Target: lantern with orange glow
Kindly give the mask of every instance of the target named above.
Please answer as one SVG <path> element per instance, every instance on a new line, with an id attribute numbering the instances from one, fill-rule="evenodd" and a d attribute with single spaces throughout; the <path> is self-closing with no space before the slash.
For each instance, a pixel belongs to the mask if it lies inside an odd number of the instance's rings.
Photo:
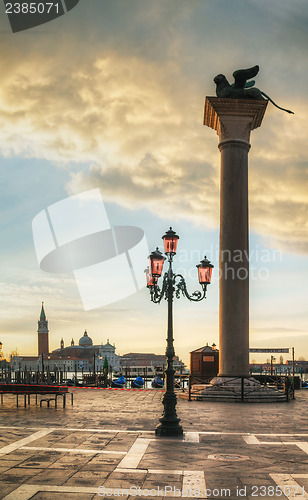
<path id="1" fill-rule="evenodd" d="M 165 234 L 162 238 L 164 241 L 165 254 L 175 255 L 176 253 L 179 236 L 172 230 L 172 226 Z"/>
<path id="2" fill-rule="evenodd" d="M 149 267 L 147 267 L 144 272 L 145 272 L 146 276 L 146 286 L 149 288 L 155 286 L 155 279 L 154 277 L 150 275 L 149 271 Z"/>
<path id="3" fill-rule="evenodd" d="M 198 268 L 199 282 L 202 285 L 206 285 L 211 283 L 212 270 L 214 266 L 211 264 L 209 260 L 205 256 L 203 260 L 196 267 Z"/>
<path id="4" fill-rule="evenodd" d="M 165 258 L 166 259 L 162 254 L 157 247 L 155 251 L 152 251 L 148 258 L 149 258 L 149 275 L 154 278 L 158 278 L 161 276 L 164 262 Z"/>

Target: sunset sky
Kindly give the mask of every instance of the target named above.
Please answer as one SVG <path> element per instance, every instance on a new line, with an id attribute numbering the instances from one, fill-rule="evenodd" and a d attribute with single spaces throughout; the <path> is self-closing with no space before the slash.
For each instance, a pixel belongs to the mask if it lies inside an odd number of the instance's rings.
<path id="1" fill-rule="evenodd" d="M 175 302 L 175 352 L 188 364 L 190 351 L 209 343 L 218 343 L 219 164 L 218 135 L 203 125 L 204 98 L 215 94 L 214 76 L 224 73 L 231 83 L 233 70 L 260 65 L 255 84 L 281 106 L 293 110 L 295 115 L 286 114 L 269 104 L 261 127 L 252 132 L 249 159 L 250 241 L 251 260 L 250 347 L 295 347 L 295 357 L 303 356 L 308 360 L 307 281 L 308 227 L 307 220 L 308 103 L 307 82 L 308 13 L 306 0 L 80 0 L 79 4 L 63 17 L 33 29 L 13 34 L 1 2 L 0 7 L 0 166 L 1 212 L 0 339 L 6 356 L 17 348 L 20 354 L 35 355 L 37 351 L 37 322 L 43 300 L 49 323 L 51 349 L 57 348 L 62 336 L 67 346 L 73 336 L 76 344 L 86 328 L 94 343 L 115 342 L 117 355 L 135 351 L 165 353 L 167 308 L 165 301 L 159 305 L 151 304 L 147 288 L 107 306 L 85 311 L 72 273 L 48 273 L 40 269 L 36 256 L 32 233 L 32 220 L 41 210 L 65 198 L 95 188 L 100 189 L 111 224 L 137 226 L 145 231 L 150 250 L 162 244 L 161 236 L 171 225 L 180 236 L 175 267 L 186 275 L 190 292 L 198 288 L 196 266 L 206 253 L 215 267 L 207 299 L 198 305 L 183 298 Z"/>

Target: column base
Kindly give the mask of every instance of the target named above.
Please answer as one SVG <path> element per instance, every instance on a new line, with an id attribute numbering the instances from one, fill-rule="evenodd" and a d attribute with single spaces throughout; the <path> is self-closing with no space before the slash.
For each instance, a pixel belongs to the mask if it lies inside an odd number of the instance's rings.
<path id="1" fill-rule="evenodd" d="M 233 389 L 236 393 L 242 388 L 242 384 L 244 384 L 244 388 L 251 387 L 255 387 L 260 388 L 260 383 L 256 379 L 252 378 L 250 374 L 246 375 L 236 375 L 238 376 L 230 375 L 222 375 L 218 374 L 218 376 L 213 378 L 210 382 L 210 386 L 222 388 Z"/>
<path id="2" fill-rule="evenodd" d="M 288 399 L 284 393 L 272 387 L 262 386 L 257 380 L 252 377 L 220 377 L 218 376 L 211 380 L 209 385 L 193 385 L 191 389 L 191 399 L 200 400 L 204 400 L 222 402 L 274 402 L 287 401 Z"/>

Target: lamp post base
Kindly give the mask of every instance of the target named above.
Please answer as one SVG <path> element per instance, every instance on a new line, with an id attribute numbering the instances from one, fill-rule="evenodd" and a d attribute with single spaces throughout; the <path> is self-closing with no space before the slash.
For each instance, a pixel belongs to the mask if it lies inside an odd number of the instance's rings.
<path id="1" fill-rule="evenodd" d="M 183 428 L 179 424 L 180 420 L 177 416 L 175 406 L 176 408 L 177 399 L 175 393 L 171 391 L 168 391 L 164 394 L 163 399 L 164 411 L 162 417 L 159 419 L 161 423 L 156 426 L 155 433 L 158 436 L 183 436 Z"/>
<path id="2" fill-rule="evenodd" d="M 161 420 L 161 424 L 158 424 L 155 430 L 155 435 L 158 436 L 163 436 L 172 437 L 183 436 L 183 429 L 181 425 L 179 425 L 179 423 L 180 419 L 176 419 L 176 421 L 164 421 L 163 418 L 159 420 Z"/>

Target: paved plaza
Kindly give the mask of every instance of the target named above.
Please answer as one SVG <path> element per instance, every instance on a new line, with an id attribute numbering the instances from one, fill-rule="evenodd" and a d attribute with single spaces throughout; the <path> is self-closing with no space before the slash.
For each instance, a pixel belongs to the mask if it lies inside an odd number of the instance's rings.
<path id="1" fill-rule="evenodd" d="M 52 400 L 49 408 L 36 406 L 34 399 L 30 406 L 16 408 L 15 396 L 5 395 L 1 408 L 0 497 L 10 500 L 72 500 L 147 498 L 177 497 L 233 499 L 308 498 L 308 391 L 297 391 L 295 400 L 285 403 L 262 404 L 218 403 L 178 400 L 177 411 L 184 429 L 184 438 L 155 438 L 154 430 L 162 411 L 162 392 L 154 390 L 110 390 L 74 388 L 74 405 L 70 405 L 69 398 L 65 409 L 60 405 L 55 409 Z"/>

